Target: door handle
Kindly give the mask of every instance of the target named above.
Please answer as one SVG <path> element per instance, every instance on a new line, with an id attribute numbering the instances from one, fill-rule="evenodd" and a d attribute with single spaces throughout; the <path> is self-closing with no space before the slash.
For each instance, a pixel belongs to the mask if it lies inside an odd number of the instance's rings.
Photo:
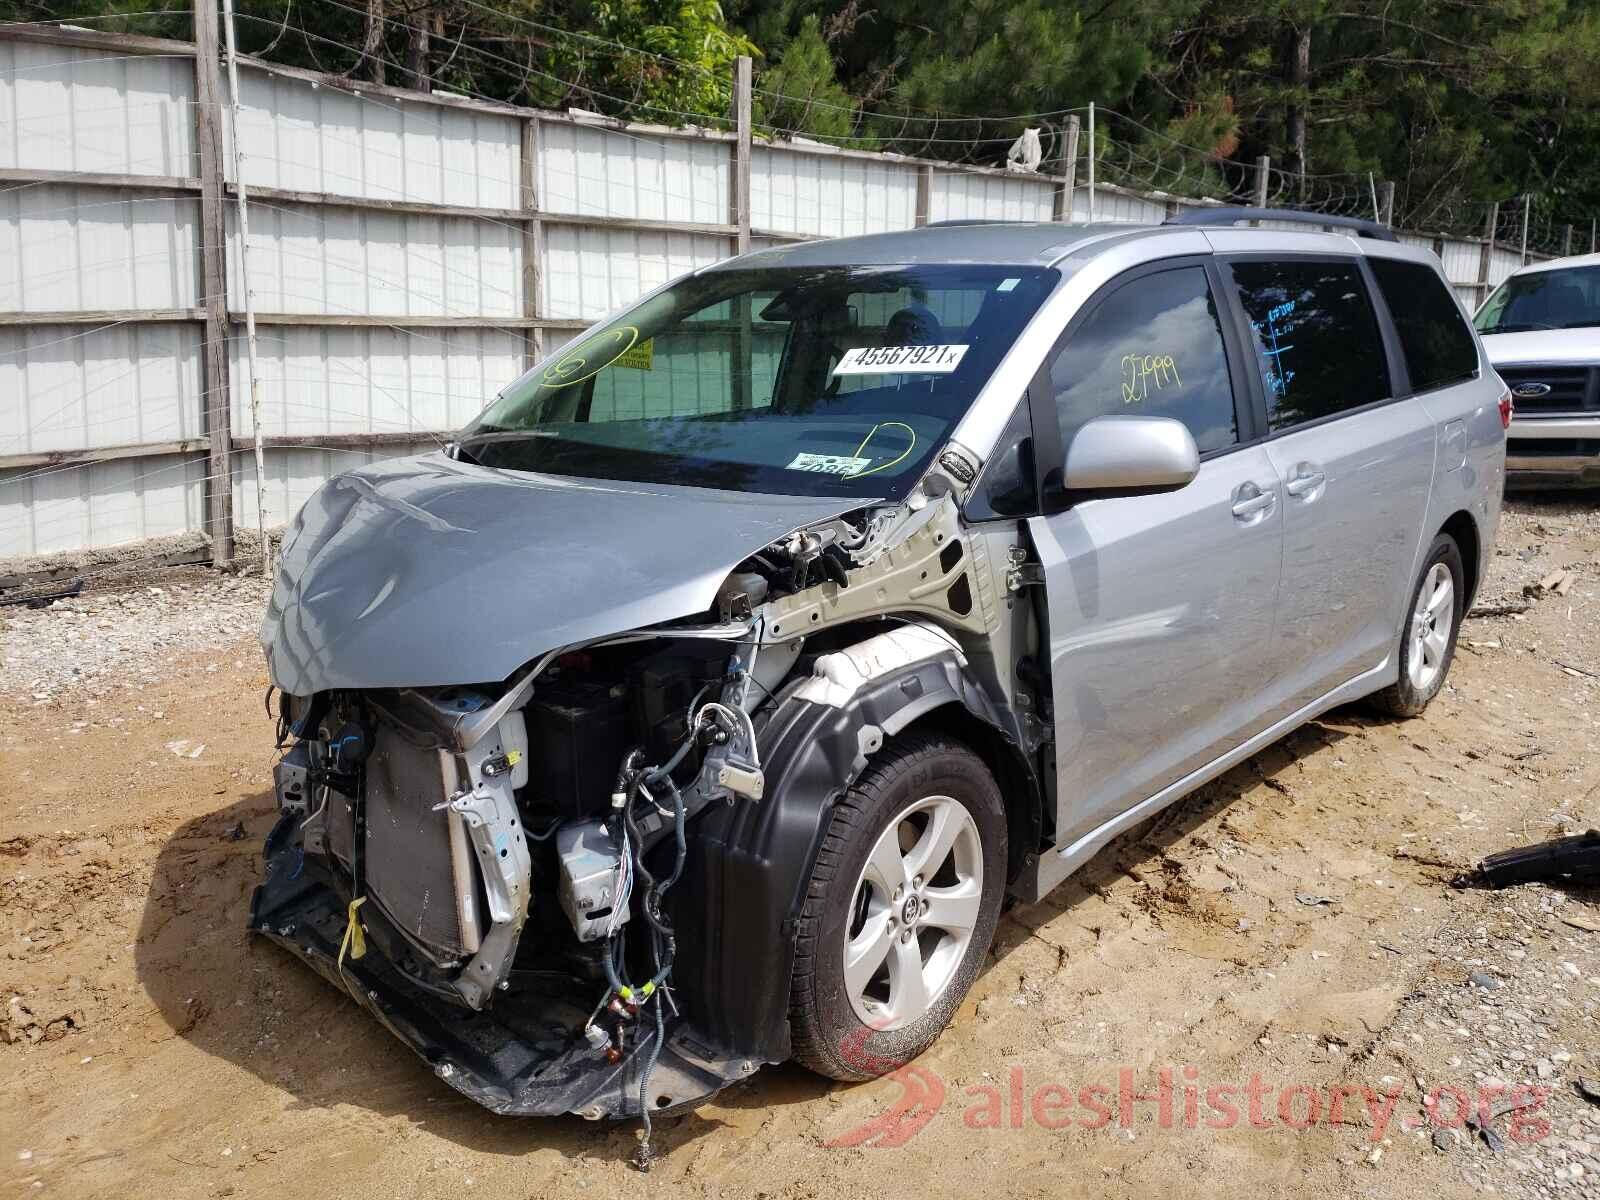
<path id="1" fill-rule="evenodd" d="M 1234 491 L 1234 502 L 1231 509 L 1234 516 L 1241 521 L 1248 523 L 1270 511 L 1275 503 L 1275 494 L 1272 490 L 1263 491 L 1253 483 L 1245 483 Z"/>
<path id="2" fill-rule="evenodd" d="M 1293 473 L 1285 484 L 1285 490 L 1292 496 L 1299 498 L 1308 496 L 1318 491 L 1325 483 L 1325 473 L 1314 464 L 1303 462 L 1296 464 Z"/>

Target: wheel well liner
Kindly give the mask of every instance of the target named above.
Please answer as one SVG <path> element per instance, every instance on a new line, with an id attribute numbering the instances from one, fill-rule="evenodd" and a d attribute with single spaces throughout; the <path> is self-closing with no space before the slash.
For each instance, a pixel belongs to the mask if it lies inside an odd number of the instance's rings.
<path id="1" fill-rule="evenodd" d="M 995 771 L 1011 815 L 1013 879 L 1027 854 L 1036 853 L 1041 800 L 1038 785 L 1007 719 L 973 677 L 953 645 L 949 650 L 887 671 L 866 683 L 843 705 L 816 702 L 784 692 L 757 724 L 767 788 L 761 802 L 743 800 L 705 812 L 691 834 L 688 866 L 672 897 L 672 922 L 681 932 L 675 967 L 676 999 L 695 1028 L 716 1043 L 715 1050 L 773 1063 L 790 1057 L 788 1009 L 796 923 L 810 871 L 836 799 L 857 779 L 885 738 L 911 728 L 944 727 L 970 744 Z"/>
<path id="2" fill-rule="evenodd" d="M 1466 578 L 1465 595 L 1463 601 L 1463 615 L 1471 607 L 1478 588 L 1481 563 L 1481 541 L 1476 522 L 1471 513 L 1464 509 L 1456 511 L 1442 526 L 1439 532 L 1448 534 L 1456 541 L 1461 552 Z"/>

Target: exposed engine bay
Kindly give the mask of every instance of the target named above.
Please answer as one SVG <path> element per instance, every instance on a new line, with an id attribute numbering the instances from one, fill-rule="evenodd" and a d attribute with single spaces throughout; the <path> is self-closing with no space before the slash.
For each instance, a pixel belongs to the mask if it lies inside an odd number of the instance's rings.
<path id="1" fill-rule="evenodd" d="M 499 683 L 422 688 L 332 688 L 309 695 L 278 694 L 280 823 L 267 843 L 268 876 L 253 902 L 252 927 L 291 949 L 374 1013 L 454 1086 L 496 1111 L 624 1118 L 693 1102 L 785 1055 L 783 976 L 762 982 L 741 980 L 740 947 L 754 945 L 781 967 L 794 889 L 833 791 L 849 782 L 903 714 L 952 703 L 980 716 L 1026 756 L 1043 740 L 1045 698 L 992 668 L 1037 638 L 1026 597 L 1007 587 L 1015 525 L 986 535 L 962 527 L 949 479 L 899 505 L 871 506 L 800 528 L 738 561 L 702 614 L 548 650 Z M 804 799 L 773 797 L 775 784 Z"/>

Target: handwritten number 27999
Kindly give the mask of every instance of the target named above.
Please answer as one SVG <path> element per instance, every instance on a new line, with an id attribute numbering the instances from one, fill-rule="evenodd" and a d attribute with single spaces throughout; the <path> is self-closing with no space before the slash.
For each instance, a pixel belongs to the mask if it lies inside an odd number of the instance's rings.
<path id="1" fill-rule="evenodd" d="M 1122 398 L 1125 405 L 1141 403 L 1146 399 L 1152 386 L 1158 391 L 1170 386 L 1183 386 L 1172 355 L 1126 354 L 1121 359 L 1122 374 L 1121 381 Z"/>

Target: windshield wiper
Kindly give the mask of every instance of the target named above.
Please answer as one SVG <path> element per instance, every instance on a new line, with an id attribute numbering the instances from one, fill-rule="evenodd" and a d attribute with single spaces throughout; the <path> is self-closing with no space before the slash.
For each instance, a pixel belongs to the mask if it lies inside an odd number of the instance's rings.
<path id="1" fill-rule="evenodd" d="M 490 442 L 523 440 L 530 438 L 560 438 L 560 434 L 554 431 L 534 430 L 498 430 L 466 435 L 453 440 L 455 445 L 460 446 Z"/>
<path id="2" fill-rule="evenodd" d="M 485 465 L 477 456 L 468 452 L 464 447 L 483 443 L 505 441 L 519 441 L 531 438 L 560 438 L 559 434 L 551 431 L 513 430 L 496 430 L 465 435 L 452 440 L 445 447 L 446 456 L 459 460 L 463 458 L 480 466 Z"/>

